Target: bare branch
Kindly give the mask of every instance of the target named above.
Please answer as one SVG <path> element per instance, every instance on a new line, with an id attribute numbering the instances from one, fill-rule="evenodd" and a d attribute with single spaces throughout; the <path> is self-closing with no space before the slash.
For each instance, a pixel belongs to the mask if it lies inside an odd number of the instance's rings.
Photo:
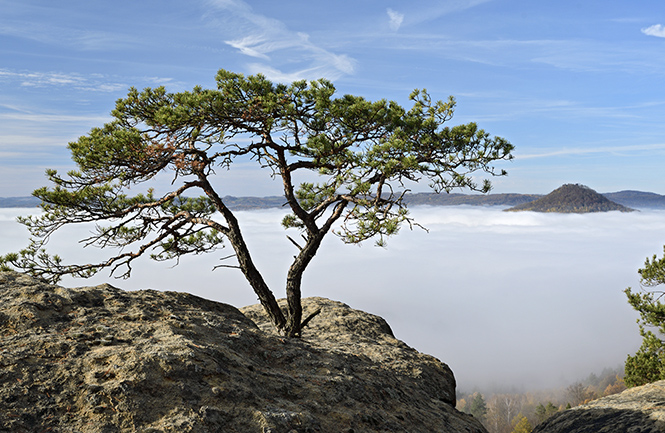
<path id="1" fill-rule="evenodd" d="M 303 247 L 297 243 L 294 239 L 287 235 L 287 239 L 301 251 L 303 250 Z"/>
<path id="2" fill-rule="evenodd" d="M 237 269 L 241 270 L 243 269 L 239 266 L 235 265 L 226 265 L 220 264 L 222 265 L 217 265 L 213 267 L 213 270 L 215 270 L 219 268 L 226 268 Z"/>

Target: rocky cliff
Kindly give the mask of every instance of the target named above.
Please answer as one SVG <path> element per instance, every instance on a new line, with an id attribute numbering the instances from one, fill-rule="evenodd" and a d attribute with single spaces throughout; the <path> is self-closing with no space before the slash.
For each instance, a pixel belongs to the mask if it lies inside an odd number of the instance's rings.
<path id="1" fill-rule="evenodd" d="M 655 383 L 629 389 L 619 394 L 608 396 L 557 414 L 543 423 L 537 426 L 533 433 L 595 433 L 599 432 L 608 433 L 660 433 L 665 432 L 665 380 Z"/>
<path id="2" fill-rule="evenodd" d="M 184 293 L 151 291 L 126 292 L 108 285 L 92 287 L 66 288 L 50 285 L 16 272 L 0 272 L 0 432 L 63 432 L 94 433 L 129 432 L 270 432 L 274 433 L 315 432 L 486 432 L 476 420 L 454 409 L 455 385 L 453 374 L 447 366 L 431 356 L 421 354 L 395 338 L 385 320 L 327 299 L 311 298 L 304 301 L 305 312 L 322 309 L 306 329 L 302 339 L 284 339 L 271 332 L 258 307 L 246 307 L 245 314 L 233 307 Z"/>

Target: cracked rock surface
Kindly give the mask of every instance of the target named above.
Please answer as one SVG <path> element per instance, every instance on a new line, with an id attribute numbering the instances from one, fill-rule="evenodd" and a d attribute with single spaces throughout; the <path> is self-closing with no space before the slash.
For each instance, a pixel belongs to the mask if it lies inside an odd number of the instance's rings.
<path id="1" fill-rule="evenodd" d="M 273 333 L 257 305 L 240 309 L 185 293 L 148 290 L 127 292 L 108 285 L 64 289 L 16 272 L 0 272 L 0 432 L 110 433 L 115 432 L 259 432 L 263 433 L 346 432 L 458 432 L 481 433 L 486 431 L 475 419 L 454 409 L 455 383 L 451 369 L 435 358 L 416 351 L 394 337 L 387 323 L 381 318 L 323 298 L 303 299 L 305 314 L 321 307 L 322 311 L 305 330 L 302 339 L 285 339 Z"/>

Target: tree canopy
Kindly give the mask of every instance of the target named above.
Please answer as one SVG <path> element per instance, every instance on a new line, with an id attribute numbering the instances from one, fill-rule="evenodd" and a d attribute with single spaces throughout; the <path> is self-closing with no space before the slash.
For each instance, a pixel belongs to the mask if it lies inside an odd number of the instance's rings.
<path id="1" fill-rule="evenodd" d="M 651 291 L 644 291 L 640 293 L 635 293 L 629 288 L 625 290 L 630 305 L 640 313 L 639 326 L 643 339 L 641 347 L 635 355 L 629 355 L 625 365 L 625 382 L 627 386 L 637 386 L 665 379 L 665 343 L 662 338 L 665 334 L 665 305 L 660 301 L 665 292 Z M 659 259 L 655 254 L 651 259 L 647 258 L 644 267 L 639 270 L 642 286 L 648 288 L 656 287 L 665 283 L 665 251 L 663 257 Z"/>
<path id="2" fill-rule="evenodd" d="M 303 323 L 300 303 L 302 275 L 328 233 L 334 233 L 347 243 L 358 243 L 373 238 L 380 246 L 404 224 L 414 225 L 402 197 L 412 183 L 424 181 L 437 193 L 460 187 L 488 193 L 491 181 L 476 182 L 472 174 L 479 171 L 492 175 L 506 174 L 493 166 L 494 161 L 511 159 L 513 146 L 503 138 L 492 137 L 473 122 L 452 127 L 444 126 L 452 118 L 456 100 L 434 101 L 426 91 L 416 90 L 409 96 L 413 106 L 407 110 L 392 100 L 370 101 L 354 95 L 335 96 L 335 86 L 325 79 L 276 85 L 261 75 L 245 76 L 220 69 L 216 77 L 217 88 L 168 93 L 165 88 L 130 89 L 126 97 L 117 101 L 111 121 L 68 145 L 77 168 L 63 176 L 53 169 L 46 172 L 53 186 L 37 189 L 33 194 L 42 200 L 43 215 L 20 219 L 31 232 L 30 245 L 22 251 L 2 257 L 1 262 L 54 281 L 66 274 L 85 278 L 107 268 L 120 277 L 129 277 L 134 259 L 147 254 L 155 260 L 176 260 L 185 255 L 215 251 L 227 242 L 233 250 L 231 266 L 241 270 L 276 327 L 287 336 L 299 336 Z M 250 159 L 282 182 L 284 202 L 290 213 L 282 221 L 284 228 L 299 230 L 300 236 L 287 236 L 297 250 L 286 279 L 287 311 L 282 311 L 252 259 L 237 218 L 224 201 L 222 184 L 218 180 L 236 161 Z M 47 253 L 45 245 L 51 235 L 66 224 L 97 222 L 97 228 L 84 244 L 118 248 L 119 252 L 101 263 L 64 264 L 59 256 Z M 151 188 L 157 175 L 170 174 L 172 189 L 159 195 Z"/>

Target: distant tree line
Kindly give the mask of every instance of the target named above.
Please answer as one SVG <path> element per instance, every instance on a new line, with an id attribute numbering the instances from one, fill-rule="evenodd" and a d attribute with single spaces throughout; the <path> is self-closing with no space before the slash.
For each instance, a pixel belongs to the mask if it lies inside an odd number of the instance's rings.
<path id="1" fill-rule="evenodd" d="M 619 369 L 605 369 L 600 375 L 592 374 L 582 381 L 577 382 L 565 388 L 548 390 L 519 393 L 512 392 L 504 393 L 483 394 L 479 392 L 467 393 L 460 393 L 457 402 L 457 408 L 462 411 L 471 414 L 481 422 L 490 433 L 529 433 L 538 425 L 557 413 L 566 409 L 577 406 L 602 397 L 619 393 L 626 389 L 623 377 L 623 370 Z"/>

